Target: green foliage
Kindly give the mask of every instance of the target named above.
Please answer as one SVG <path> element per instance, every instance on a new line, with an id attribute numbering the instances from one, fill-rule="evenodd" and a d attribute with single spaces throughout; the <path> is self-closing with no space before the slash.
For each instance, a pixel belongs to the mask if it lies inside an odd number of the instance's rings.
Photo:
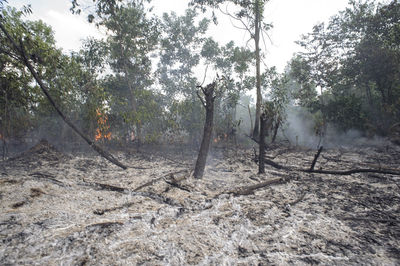
<path id="1" fill-rule="evenodd" d="M 187 9 L 184 16 L 179 17 L 174 13 L 168 14 L 164 13 L 161 26 L 163 34 L 161 42 L 160 57 L 160 62 L 158 65 L 158 75 L 160 84 L 164 92 L 170 97 L 182 96 L 185 97 L 191 97 L 195 94 L 198 81 L 194 76 L 194 68 L 200 63 L 201 53 L 200 48 L 205 40 L 204 35 L 208 27 L 209 21 L 205 19 L 200 20 L 196 26 L 195 21 L 197 14 L 194 10 Z M 213 45 L 207 40 L 206 45 Z M 205 54 L 207 50 L 201 52 Z"/>
<path id="2" fill-rule="evenodd" d="M 340 129 L 344 131 L 352 129 L 363 129 L 365 121 L 365 115 L 362 110 L 362 104 L 361 99 L 353 95 L 341 95 L 335 97 L 326 104 L 325 109 L 325 113 L 329 121 L 334 123 L 339 126 Z"/>
<path id="3" fill-rule="evenodd" d="M 33 120 L 37 111 L 41 106 L 40 104 L 43 100 L 43 96 L 39 90 L 32 82 L 32 78 L 21 61 L 19 54 L 15 52 L 13 46 L 1 31 L 0 38 L 1 45 L 0 54 L 0 73 L 1 90 L 0 107 L 2 135 L 7 137 L 12 136 L 16 138 L 21 138 L 33 127 Z M 56 60 L 61 56 L 61 53 L 53 47 L 55 43 L 52 30 L 41 21 L 33 22 L 23 22 L 22 19 L 23 12 L 8 7 L 1 10 L 1 23 L 11 35 L 14 40 L 20 40 L 24 45 L 27 55 L 33 62 L 42 76 L 54 78 L 54 73 L 53 69 L 60 63 Z M 52 93 L 56 94 L 56 90 L 52 90 Z"/>
<path id="4" fill-rule="evenodd" d="M 375 5 L 373 1 L 351 1 L 352 6 L 332 18 L 327 26 L 320 24 L 314 27 L 313 32 L 303 37 L 299 44 L 303 46 L 307 52 L 292 60 L 291 71 L 298 88 L 298 92 L 295 96 L 303 106 L 315 106 L 315 100 L 307 101 L 307 99 L 315 99 L 314 88 L 318 87 L 322 90 L 319 99 L 319 106 L 325 118 L 344 129 L 352 127 L 361 129 L 373 126 L 379 134 L 387 134 L 390 126 L 399 121 L 400 117 L 400 109 L 399 105 L 400 93 L 400 4 L 397 0 L 387 4 Z M 322 92 L 325 96 L 321 98 Z"/>

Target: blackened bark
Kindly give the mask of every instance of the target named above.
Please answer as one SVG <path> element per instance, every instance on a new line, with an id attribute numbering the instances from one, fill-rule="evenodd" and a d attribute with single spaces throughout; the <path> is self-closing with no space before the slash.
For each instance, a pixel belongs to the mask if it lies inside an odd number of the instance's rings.
<path id="1" fill-rule="evenodd" d="M 194 173 L 194 177 L 199 179 L 203 177 L 205 167 L 212 135 L 213 123 L 214 105 L 215 95 L 214 95 L 216 83 L 215 81 L 204 88 L 200 87 L 205 97 L 205 101 L 199 96 L 202 103 L 206 110 L 206 118 L 204 126 L 203 136 L 198 156 L 195 167 Z"/>
<path id="2" fill-rule="evenodd" d="M 260 54 L 260 50 L 259 43 L 260 39 L 261 23 L 261 16 L 260 1 L 255 1 L 255 22 L 254 20 L 255 26 L 254 38 L 255 44 L 256 67 L 256 91 L 257 95 L 256 104 L 256 109 L 254 129 L 252 137 L 256 139 L 259 137 L 259 129 L 261 110 L 262 97 L 261 90 L 261 76 L 260 63 L 261 59 Z"/>
<path id="3" fill-rule="evenodd" d="M 271 143 L 274 143 L 276 139 L 277 134 L 281 123 L 280 120 L 280 118 L 274 126 L 274 130 L 272 138 Z"/>
<path id="4" fill-rule="evenodd" d="M 261 174 L 265 173 L 265 167 L 264 163 L 265 157 L 265 138 L 267 118 L 264 112 L 260 117 L 260 130 L 259 149 L 259 169 L 258 173 Z"/>
<path id="5" fill-rule="evenodd" d="M 309 170 L 311 172 L 313 171 L 316 163 L 321 152 L 323 148 L 323 146 L 321 146 L 315 156 L 312 162 L 311 166 Z"/>

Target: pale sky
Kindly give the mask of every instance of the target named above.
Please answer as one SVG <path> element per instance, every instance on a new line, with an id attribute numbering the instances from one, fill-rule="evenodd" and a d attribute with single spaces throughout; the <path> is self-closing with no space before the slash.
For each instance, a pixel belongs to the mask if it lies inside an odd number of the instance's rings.
<path id="1" fill-rule="evenodd" d="M 294 53 L 301 48 L 293 42 L 299 39 L 301 34 L 311 32 L 313 26 L 320 22 L 328 21 L 329 17 L 344 9 L 348 4 L 348 0 L 270 0 L 266 5 L 265 18 L 265 22 L 270 23 L 271 21 L 275 27 L 269 32 L 272 42 L 267 41 L 267 52 L 265 61 L 268 67 L 276 66 L 278 71 L 282 71 Z M 27 18 L 32 20 L 41 19 L 46 23 L 52 26 L 58 46 L 62 48 L 66 52 L 79 49 L 81 45 L 81 40 L 91 36 L 99 38 L 102 36 L 94 26 L 87 23 L 85 15 L 72 15 L 69 9 L 71 6 L 70 0 L 9 0 L 10 5 L 20 8 L 22 5 L 31 4 L 33 14 Z M 219 17 L 219 24 L 210 26 L 209 34 L 222 45 L 233 39 L 237 45 L 244 45 L 248 39 L 248 35 L 242 30 L 233 27 L 231 19 L 221 14 Z M 154 12 L 159 15 L 165 12 L 175 11 L 178 15 L 182 15 L 187 7 L 188 0 L 153 0 Z"/>

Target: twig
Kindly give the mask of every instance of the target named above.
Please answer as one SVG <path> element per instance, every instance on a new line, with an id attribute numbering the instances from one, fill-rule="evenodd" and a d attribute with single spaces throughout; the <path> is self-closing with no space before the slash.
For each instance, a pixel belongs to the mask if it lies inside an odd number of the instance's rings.
<path id="1" fill-rule="evenodd" d="M 291 206 L 294 206 L 298 203 L 303 200 L 306 194 L 306 192 L 303 192 L 300 197 L 296 200 L 290 203 L 287 203 Z"/>
<path id="2" fill-rule="evenodd" d="M 152 185 L 162 180 L 167 180 L 164 178 L 168 177 L 170 177 L 174 178 L 174 181 L 175 179 L 177 183 L 185 178 L 185 175 L 182 176 L 176 179 L 174 177 L 174 175 L 182 173 L 187 173 L 187 170 L 179 170 L 181 171 L 172 172 L 165 175 L 161 177 L 157 178 L 145 183 L 146 184 L 141 185 L 133 190 L 135 192 L 136 192 L 144 188 Z"/>
<path id="3" fill-rule="evenodd" d="M 33 177 L 45 179 L 51 181 L 51 182 L 60 186 L 64 186 L 66 185 L 62 182 L 56 179 L 52 176 L 51 175 L 38 172 L 34 172 L 34 173 L 29 174 L 29 176 L 33 176 Z"/>
<path id="4" fill-rule="evenodd" d="M 95 182 L 91 183 L 90 182 L 86 182 L 80 185 L 82 185 L 87 186 L 96 190 L 101 190 L 112 191 L 120 193 L 127 194 L 134 196 L 140 196 L 150 198 L 160 203 L 168 204 L 169 205 L 179 207 L 183 207 L 180 203 L 175 200 L 171 198 L 160 195 L 150 192 L 138 192 L 123 188 L 112 185 L 104 184 Z"/>

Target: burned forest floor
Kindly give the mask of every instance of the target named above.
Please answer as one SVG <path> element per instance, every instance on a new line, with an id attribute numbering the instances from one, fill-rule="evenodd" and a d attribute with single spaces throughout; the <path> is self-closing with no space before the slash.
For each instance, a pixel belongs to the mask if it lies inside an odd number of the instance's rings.
<path id="1" fill-rule="evenodd" d="M 195 151 L 177 147 L 142 147 L 113 152 L 120 161 L 129 166 L 127 171 L 110 164 L 102 158 L 92 153 L 63 153 L 44 141 L 0 164 L 0 265 L 137 265 L 305 265 L 310 264 L 333 265 L 400 265 L 400 176 L 386 174 L 362 173 L 347 175 L 330 175 L 273 169 L 267 165 L 265 174 L 259 175 L 252 149 L 234 149 L 214 148 L 210 155 L 203 180 L 194 179 L 191 175 L 196 156 Z M 314 168 L 328 170 L 343 170 L 357 168 L 382 168 L 400 171 L 400 147 L 389 145 L 371 147 L 353 147 L 323 150 Z M 280 164 L 306 168 L 311 166 L 316 150 L 277 146 L 267 151 L 267 156 Z M 286 181 L 257 189 L 247 195 L 234 195 L 231 191 L 267 181 L 278 177 L 284 177 Z"/>

